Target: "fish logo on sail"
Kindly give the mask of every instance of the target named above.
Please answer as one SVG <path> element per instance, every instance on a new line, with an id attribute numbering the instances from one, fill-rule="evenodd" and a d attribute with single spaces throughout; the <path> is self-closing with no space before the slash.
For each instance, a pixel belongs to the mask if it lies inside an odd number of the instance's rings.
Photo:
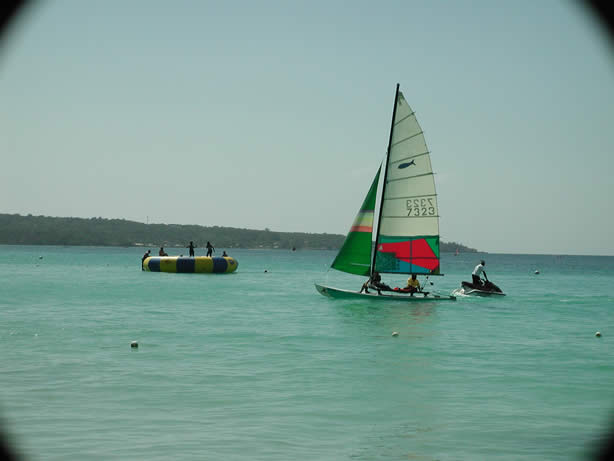
<path id="1" fill-rule="evenodd" d="M 416 166 L 415 161 L 416 160 L 412 160 L 409 162 L 403 163 L 398 166 L 398 169 L 403 169 L 408 167 L 412 165 Z"/>

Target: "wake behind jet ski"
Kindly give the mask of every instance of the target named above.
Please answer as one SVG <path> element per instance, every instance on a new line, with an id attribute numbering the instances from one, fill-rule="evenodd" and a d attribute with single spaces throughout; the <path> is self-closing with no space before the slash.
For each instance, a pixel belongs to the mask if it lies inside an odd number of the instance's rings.
<path id="1" fill-rule="evenodd" d="M 484 270 L 485 262 L 486 261 L 482 260 L 474 269 L 472 273 L 472 282 L 465 281 L 461 282 L 462 290 L 462 294 L 469 295 L 479 295 L 483 296 L 494 295 L 504 295 L 501 289 L 496 285 L 488 280 L 486 273 Z M 484 279 L 480 277 L 483 273 Z"/>

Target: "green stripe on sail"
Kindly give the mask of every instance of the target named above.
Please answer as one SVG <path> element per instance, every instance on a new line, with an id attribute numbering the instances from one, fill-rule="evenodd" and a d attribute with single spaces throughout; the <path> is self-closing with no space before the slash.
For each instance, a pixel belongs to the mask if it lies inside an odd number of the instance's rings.
<path id="1" fill-rule="evenodd" d="M 433 252 L 438 259 L 440 258 L 440 257 L 440 256 L 439 236 L 434 237 L 425 237 L 425 239 L 431 248 Z"/>
<path id="2" fill-rule="evenodd" d="M 357 275 L 369 275 L 371 261 L 372 239 L 372 232 L 373 218 L 376 200 L 377 187 L 379 182 L 380 168 L 377 173 L 358 213 L 353 225 L 344 242 L 331 267 L 337 270 Z"/>

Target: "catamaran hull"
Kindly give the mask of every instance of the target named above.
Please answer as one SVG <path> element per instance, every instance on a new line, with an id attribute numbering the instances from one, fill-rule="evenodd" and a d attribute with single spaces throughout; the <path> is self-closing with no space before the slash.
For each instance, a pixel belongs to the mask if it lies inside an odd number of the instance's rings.
<path id="1" fill-rule="evenodd" d="M 370 293 L 363 293 L 324 286 L 323 285 L 315 284 L 317 291 L 321 294 L 328 297 L 338 299 L 367 299 L 411 302 L 453 301 L 456 300 L 456 297 L 447 295 L 443 296 L 432 293 L 425 295 L 418 293 L 413 295 L 405 294 L 390 294 L 386 293 L 378 294 L 372 290 Z"/>

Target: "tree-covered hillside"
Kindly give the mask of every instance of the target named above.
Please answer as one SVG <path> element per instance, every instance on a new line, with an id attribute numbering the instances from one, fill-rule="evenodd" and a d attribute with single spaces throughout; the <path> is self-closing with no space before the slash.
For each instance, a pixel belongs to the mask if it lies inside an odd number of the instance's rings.
<path id="1" fill-rule="evenodd" d="M 227 248 L 338 249 L 343 243 L 345 236 L 336 234 L 295 233 L 245 229 L 215 226 L 209 227 L 194 225 L 160 224 L 148 224 L 120 219 L 86 218 L 66 218 L 11 214 L 0 214 L 0 244 L 57 245 L 126 246 L 142 245 L 152 247 L 162 246 L 169 247 L 185 247 L 189 241 L 194 241 L 196 245 L 203 246 L 206 241 L 211 241 L 215 247 Z M 441 242 L 441 251 L 475 251 L 460 244 Z"/>

